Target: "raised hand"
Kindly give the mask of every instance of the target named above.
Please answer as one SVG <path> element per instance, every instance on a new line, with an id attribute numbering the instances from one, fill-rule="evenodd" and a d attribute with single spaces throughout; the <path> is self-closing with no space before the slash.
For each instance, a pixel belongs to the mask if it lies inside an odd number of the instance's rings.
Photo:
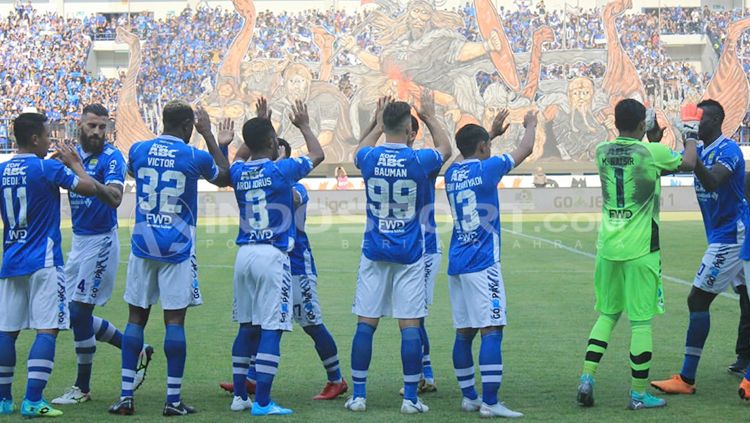
<path id="1" fill-rule="evenodd" d="M 387 106 L 395 101 L 392 96 L 383 96 L 378 99 L 376 111 L 376 121 L 379 127 L 383 128 L 383 115 L 384 111 Z"/>
<path id="2" fill-rule="evenodd" d="M 267 99 L 264 97 L 260 97 L 256 103 L 256 109 L 257 117 L 270 120 L 273 112 L 269 109 Z"/>
<path id="3" fill-rule="evenodd" d="M 227 118 L 218 123 L 218 144 L 221 146 L 225 146 L 229 145 L 233 141 L 235 133 L 234 126 L 234 122 L 231 118 Z"/>
<path id="4" fill-rule="evenodd" d="M 53 153 L 51 157 L 60 161 L 67 167 L 72 169 L 77 165 L 82 167 L 82 162 L 80 157 L 70 143 L 66 142 L 62 142 L 57 144 L 55 152 Z"/>
<path id="5" fill-rule="evenodd" d="M 309 116 L 307 106 L 305 103 L 300 100 L 296 100 L 294 105 L 292 107 L 292 111 L 289 116 L 291 121 L 293 125 L 300 129 L 302 129 L 309 126 Z"/>
<path id="6" fill-rule="evenodd" d="M 523 128 L 536 127 L 538 120 L 537 112 L 536 111 L 532 111 L 530 110 L 524 117 L 523 125 L 525 127 Z"/>
<path id="7" fill-rule="evenodd" d="M 647 137 L 650 142 L 660 142 L 663 137 L 664 131 L 667 127 L 661 127 L 658 121 L 658 118 L 654 117 L 654 125 L 647 133 Z"/>
<path id="8" fill-rule="evenodd" d="M 417 112 L 421 120 L 425 121 L 428 119 L 434 118 L 436 114 L 435 109 L 435 104 L 434 93 L 430 90 L 425 89 L 422 92 L 420 100 L 420 106 Z"/>
<path id="9" fill-rule="evenodd" d="M 211 123 L 210 118 L 208 114 L 204 108 L 198 106 L 195 110 L 195 127 L 199 134 L 204 135 L 211 132 Z"/>
<path id="10" fill-rule="evenodd" d="M 509 123 L 505 123 L 509 115 L 508 109 L 502 109 L 495 117 L 493 120 L 492 125 L 490 132 L 490 139 L 493 139 L 504 134 L 506 132 L 510 125 Z"/>

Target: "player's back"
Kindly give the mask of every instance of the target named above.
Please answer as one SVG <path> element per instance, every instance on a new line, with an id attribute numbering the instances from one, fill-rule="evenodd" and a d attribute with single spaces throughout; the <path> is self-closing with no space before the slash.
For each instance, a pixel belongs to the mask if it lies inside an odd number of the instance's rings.
<path id="1" fill-rule="evenodd" d="M 297 181 L 312 169 L 312 163 L 307 157 L 296 159 L 285 159 L 274 162 L 269 159 L 263 159 L 245 162 L 238 161 L 233 164 L 230 170 L 231 178 L 240 211 L 240 226 L 237 241 L 237 245 L 256 244 L 270 244 L 285 252 L 293 247 L 295 234 L 293 198 L 292 187 Z"/>
<path id="2" fill-rule="evenodd" d="M 387 143 L 381 146 L 363 148 L 358 152 L 355 164 L 360 170 L 365 181 L 367 198 L 367 222 L 363 244 L 363 253 L 369 260 L 409 264 L 414 263 L 422 257 L 424 248 L 421 220 L 418 215 L 423 210 L 426 200 L 424 185 L 430 183 L 430 175 L 440 169 L 442 158 L 436 150 L 428 149 L 414 150 L 403 144 Z"/>
<path id="3" fill-rule="evenodd" d="M 660 180 L 662 171 L 673 171 L 680 167 L 682 157 L 660 143 L 648 143 L 629 138 L 619 138 L 614 141 L 598 144 L 596 151 L 596 159 L 600 177 L 603 200 L 602 207 L 602 220 L 597 244 L 599 253 L 603 258 L 614 261 L 631 260 L 659 250 L 659 238 Z"/>
<path id="4" fill-rule="evenodd" d="M 0 173 L 2 177 L 0 202 L 3 222 L 4 249 L 1 274 L 2 278 L 27 275 L 46 267 L 61 266 L 63 262 L 60 227 L 60 187 L 71 189 L 77 182 L 78 178 L 61 163 L 56 160 L 43 160 L 32 154 L 18 154 L 8 161 L 0 164 Z"/>
<path id="5" fill-rule="evenodd" d="M 305 230 L 307 208 L 309 197 L 307 190 L 301 183 L 296 183 L 292 188 L 299 194 L 300 202 L 294 213 L 295 234 L 294 247 L 289 253 L 292 275 L 308 275 L 317 274 L 309 240 Z"/>
<path id="6" fill-rule="evenodd" d="M 190 257 L 193 244 L 194 230 L 197 217 L 197 185 L 200 178 L 213 180 L 219 175 L 219 170 L 208 153 L 187 145 L 179 138 L 163 135 L 153 140 L 136 143 L 130 149 L 128 170 L 136 179 L 136 220 L 132 238 L 132 253 L 139 257 L 173 263 L 179 263 Z"/>
<path id="7" fill-rule="evenodd" d="M 723 136 L 707 147 L 700 146 L 697 153 L 705 166 L 710 169 L 717 165 L 725 167 L 732 172 L 728 180 L 712 192 L 707 191 L 696 176 L 693 181 L 697 197 L 702 214 L 707 238 L 709 243 L 735 244 L 743 241 L 737 237 L 743 233 L 748 222 L 748 208 L 744 195 L 744 185 L 745 163 L 742 151 L 734 141 Z"/>
<path id="8" fill-rule="evenodd" d="M 84 197 L 69 190 L 68 195 L 71 208 L 71 218 L 74 233 L 78 235 L 94 235 L 108 232 L 117 226 L 117 213 L 116 208 L 111 207 L 96 197 Z M 126 164 L 121 152 L 111 144 L 105 144 L 101 154 L 86 154 L 80 146 L 77 147 L 78 154 L 82 159 L 84 170 L 95 180 L 105 185 L 112 183 L 124 184 L 126 168 Z"/>
<path id="9" fill-rule="evenodd" d="M 445 173 L 445 186 L 454 221 L 454 225 L 450 247 L 448 274 L 453 275 L 478 272 L 500 261 L 500 219 L 498 193 L 498 185 L 502 177 L 514 168 L 512 156 L 506 155 L 491 157 L 485 160 L 469 159 L 452 164 Z"/>

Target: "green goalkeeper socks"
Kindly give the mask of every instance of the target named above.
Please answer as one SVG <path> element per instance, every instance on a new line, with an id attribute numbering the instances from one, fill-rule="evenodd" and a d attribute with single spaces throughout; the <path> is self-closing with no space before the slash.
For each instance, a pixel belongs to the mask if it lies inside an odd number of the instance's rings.
<path id="1" fill-rule="evenodd" d="M 630 360 L 632 380 L 631 385 L 632 390 L 638 393 L 645 393 L 649 384 L 648 379 L 653 347 L 652 340 L 652 329 L 651 320 L 645 321 L 631 321 L 631 335 Z"/>
<path id="2" fill-rule="evenodd" d="M 601 359 L 607 347 L 612 332 L 621 314 L 601 314 L 592 329 L 588 342 L 583 369 L 583 374 L 594 375 Z"/>

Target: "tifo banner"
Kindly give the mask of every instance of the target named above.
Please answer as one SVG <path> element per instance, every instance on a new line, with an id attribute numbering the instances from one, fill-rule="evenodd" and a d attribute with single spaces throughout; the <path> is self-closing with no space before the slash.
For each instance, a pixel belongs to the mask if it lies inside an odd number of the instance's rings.
<path id="1" fill-rule="evenodd" d="M 646 87 L 640 74 L 654 69 L 637 69 L 630 55 L 633 43 L 624 46 L 617 26 L 632 5 L 629 0 L 609 1 L 597 18 L 606 37 L 598 36 L 594 48 L 547 50 L 547 46 L 564 36 L 545 26 L 530 22 L 528 50 L 522 53 L 509 42 L 508 32 L 517 23 L 504 21 L 490 0 L 476 0 L 461 13 L 441 9 L 435 0 L 382 0 L 362 1 L 367 10 L 358 24 L 344 32 L 319 25 L 289 36 L 310 41 L 319 52 L 317 63 L 295 61 L 292 55 L 279 59 L 259 58 L 251 49 L 257 15 L 253 0 L 234 0 L 234 7 L 245 21 L 223 57 L 215 80 L 195 103 L 204 106 L 214 119 L 232 118 L 238 131 L 234 143 L 240 143 L 242 122 L 255 116 L 254 104 L 260 96 L 269 98 L 278 135 L 291 143 L 295 156 L 306 152 L 303 137 L 290 121 L 289 112 L 296 99 L 308 103 L 312 127 L 326 149 L 327 163 L 350 163 L 361 132 L 369 125 L 378 97 L 389 95 L 416 104 L 423 89 L 433 90 L 444 125 L 451 132 L 470 122 L 488 127 L 499 110 L 509 108 L 510 129 L 493 144 L 495 154 L 510 150 L 520 141 L 523 132 L 522 121 L 527 110 L 537 111 L 540 117 L 531 162 L 548 160 L 591 162 L 596 144 L 615 136 L 613 109 L 616 103 L 627 97 L 655 104 L 659 123 L 667 128 L 662 143 L 677 148 L 672 123 L 682 103 L 712 98 L 722 102 L 727 112 L 723 133 L 733 135 L 745 116 L 750 98 L 747 77 L 738 58 L 737 42 L 750 23 L 750 17 L 729 24 L 723 50 L 712 80 L 698 91 L 686 86 L 684 94 L 674 98 L 655 95 L 650 85 Z M 141 117 L 138 101 L 138 74 L 142 66 L 141 48 L 151 41 L 139 39 L 123 27 L 117 27 L 117 41 L 129 46 L 130 60 L 117 105 L 117 142 L 125 153 L 133 142 L 155 136 Z M 597 69 L 602 72 L 572 72 L 563 77 L 542 79 L 542 75 L 554 72 L 555 67 Z M 419 130 L 416 147 L 433 145 L 428 130 Z M 466 27 L 476 29 L 469 36 Z M 603 37 L 607 42 L 597 49 Z"/>

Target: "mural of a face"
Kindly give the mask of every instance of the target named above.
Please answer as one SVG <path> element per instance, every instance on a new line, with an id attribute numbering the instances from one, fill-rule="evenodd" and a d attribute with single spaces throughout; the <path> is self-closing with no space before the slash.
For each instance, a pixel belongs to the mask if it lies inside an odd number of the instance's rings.
<path id="1" fill-rule="evenodd" d="M 482 119 L 482 126 L 486 128 L 490 128 L 495 117 L 503 109 L 508 108 L 509 100 L 509 93 L 502 84 L 494 83 L 487 87 L 483 95 L 484 103 L 484 109 Z"/>
<path id="2" fill-rule="evenodd" d="M 295 64 L 288 67 L 283 78 L 288 100 L 306 100 L 309 93 L 310 84 L 312 80 L 312 76 L 309 70 L 304 66 L 299 64 Z"/>
<path id="3" fill-rule="evenodd" d="M 573 110 L 576 110 L 582 113 L 585 113 L 591 110 L 594 91 L 594 83 L 588 78 L 581 77 L 571 80 L 568 86 L 568 96 L 569 102 Z"/>
<path id="4" fill-rule="evenodd" d="M 418 39 L 423 35 L 432 16 L 433 10 L 431 6 L 427 3 L 420 1 L 410 3 L 408 10 L 408 25 L 413 39 Z"/>

